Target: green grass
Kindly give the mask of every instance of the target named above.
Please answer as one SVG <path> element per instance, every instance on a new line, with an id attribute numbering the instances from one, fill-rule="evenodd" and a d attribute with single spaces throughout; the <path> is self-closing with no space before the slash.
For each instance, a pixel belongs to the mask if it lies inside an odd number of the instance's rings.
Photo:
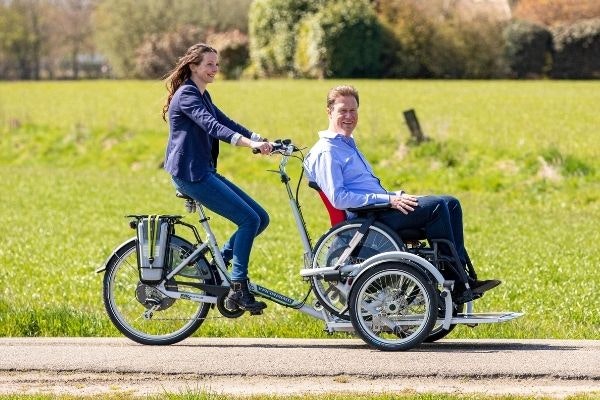
<path id="1" fill-rule="evenodd" d="M 475 303 L 476 311 L 514 310 L 526 312 L 525 317 L 511 323 L 456 329 L 452 337 L 539 338 L 600 338 L 600 280 L 595 276 L 600 262 L 600 163 L 599 126 L 600 82 L 426 81 L 351 81 L 361 93 L 360 122 L 355 136 L 387 187 L 418 193 L 452 193 L 463 201 L 467 246 L 481 277 L 501 278 L 505 283 Z M 134 234 L 123 216 L 130 213 L 184 213 L 165 172 L 159 169 L 167 137 L 167 127 L 160 116 L 165 91 L 161 82 L 106 81 L 102 82 L 0 83 L 0 205 L 0 280 L 5 283 L 0 292 L 0 336 L 94 336 L 117 335 L 102 306 L 101 277 L 93 272 L 116 246 Z M 282 184 L 274 174 L 265 171 L 277 166 L 277 158 L 254 156 L 248 150 L 221 145 L 220 171 L 242 186 L 270 212 L 271 225 L 256 243 L 250 268 L 252 278 L 269 287 L 299 299 L 309 287 L 297 275 L 302 265 L 302 252 Z M 280 81 L 218 82 L 209 89 L 216 103 L 230 116 L 269 138 L 288 137 L 308 148 L 316 139 L 316 132 L 327 127 L 324 102 L 326 91 L 339 81 Z M 266 316 L 208 320 L 196 334 L 203 336 L 326 337 L 321 322 L 270 303 Z M 311 234 L 315 240 L 328 228 L 325 212 L 313 192 L 303 185 L 300 197 Z M 431 141 L 417 147 L 409 145 L 401 111 L 413 107 Z M 230 224 L 215 217 L 210 222 L 222 242 L 235 228 Z M 298 163 L 289 166 L 297 176 Z"/>

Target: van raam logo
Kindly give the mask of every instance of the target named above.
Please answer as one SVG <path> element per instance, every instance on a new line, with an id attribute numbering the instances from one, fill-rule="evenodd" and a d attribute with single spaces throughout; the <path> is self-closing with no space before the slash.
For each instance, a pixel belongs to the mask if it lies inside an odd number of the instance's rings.
<path id="1" fill-rule="evenodd" d="M 291 304 L 294 303 L 294 300 L 283 295 L 263 287 L 256 285 L 256 290 L 260 293 L 265 295 L 271 298 L 279 300 L 287 304 Z"/>

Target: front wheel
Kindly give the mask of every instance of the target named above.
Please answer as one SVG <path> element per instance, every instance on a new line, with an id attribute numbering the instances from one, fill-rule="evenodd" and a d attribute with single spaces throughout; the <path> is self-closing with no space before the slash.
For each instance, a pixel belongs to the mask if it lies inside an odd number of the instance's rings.
<path id="1" fill-rule="evenodd" d="M 349 309 L 352 325 L 359 336 L 369 345 L 380 350 L 389 351 L 408 350 L 422 343 L 429 335 L 437 319 L 437 297 L 435 287 L 424 274 L 412 266 L 400 263 L 385 263 L 368 269 L 354 282 L 350 296 Z"/>
<path id="2" fill-rule="evenodd" d="M 103 294 L 105 307 L 112 322 L 121 333 L 136 342 L 148 345 L 168 345 L 181 341 L 194 333 L 203 322 L 209 310 L 210 304 L 172 298 L 164 295 L 152 285 L 142 283 L 139 278 L 136 247 L 137 241 L 131 240 L 118 249 L 107 265 L 104 277 Z M 205 293 L 185 283 L 211 283 L 212 279 L 205 259 L 202 257 L 197 263 L 186 267 L 166 283 L 166 288 L 171 291 L 184 291 L 197 294 Z M 170 240 L 165 267 L 169 272 L 184 260 L 193 250 L 193 246 L 188 242 L 174 235 Z"/>

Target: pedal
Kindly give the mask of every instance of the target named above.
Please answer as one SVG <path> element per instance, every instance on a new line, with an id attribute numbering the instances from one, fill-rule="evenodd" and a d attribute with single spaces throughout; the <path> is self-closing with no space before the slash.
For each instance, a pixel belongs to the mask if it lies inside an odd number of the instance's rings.
<path id="1" fill-rule="evenodd" d="M 262 310 L 255 310 L 253 311 L 249 311 L 252 316 L 258 315 L 262 315 L 263 314 Z"/>

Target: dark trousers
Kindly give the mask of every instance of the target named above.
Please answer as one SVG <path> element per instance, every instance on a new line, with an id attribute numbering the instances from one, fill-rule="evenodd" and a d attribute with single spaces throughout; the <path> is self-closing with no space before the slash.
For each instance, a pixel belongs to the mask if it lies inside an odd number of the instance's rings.
<path id="1" fill-rule="evenodd" d="M 391 210 L 383 212 L 378 215 L 378 220 L 397 231 L 405 229 L 416 229 L 425 228 L 426 234 L 428 239 L 445 239 L 453 243 L 463 266 L 466 265 L 466 253 L 464 242 L 462 215 L 462 210 L 459 200 L 451 196 L 441 195 L 443 196 L 426 196 L 418 197 L 418 205 L 414 211 L 404 214 L 398 210 Z M 442 252 L 448 256 L 453 256 L 447 246 L 441 246 Z"/>
<path id="2" fill-rule="evenodd" d="M 236 224 L 238 228 L 223 245 L 222 254 L 225 261 L 233 263 L 231 275 L 232 280 L 246 280 L 248 273 L 248 262 L 254 239 L 269 225 L 269 217 L 266 211 L 248 195 L 235 185 L 224 177 L 216 173 L 209 173 L 202 180 L 195 182 L 189 182 L 173 176 L 172 180 L 176 189 L 199 201 L 203 206 Z"/>

